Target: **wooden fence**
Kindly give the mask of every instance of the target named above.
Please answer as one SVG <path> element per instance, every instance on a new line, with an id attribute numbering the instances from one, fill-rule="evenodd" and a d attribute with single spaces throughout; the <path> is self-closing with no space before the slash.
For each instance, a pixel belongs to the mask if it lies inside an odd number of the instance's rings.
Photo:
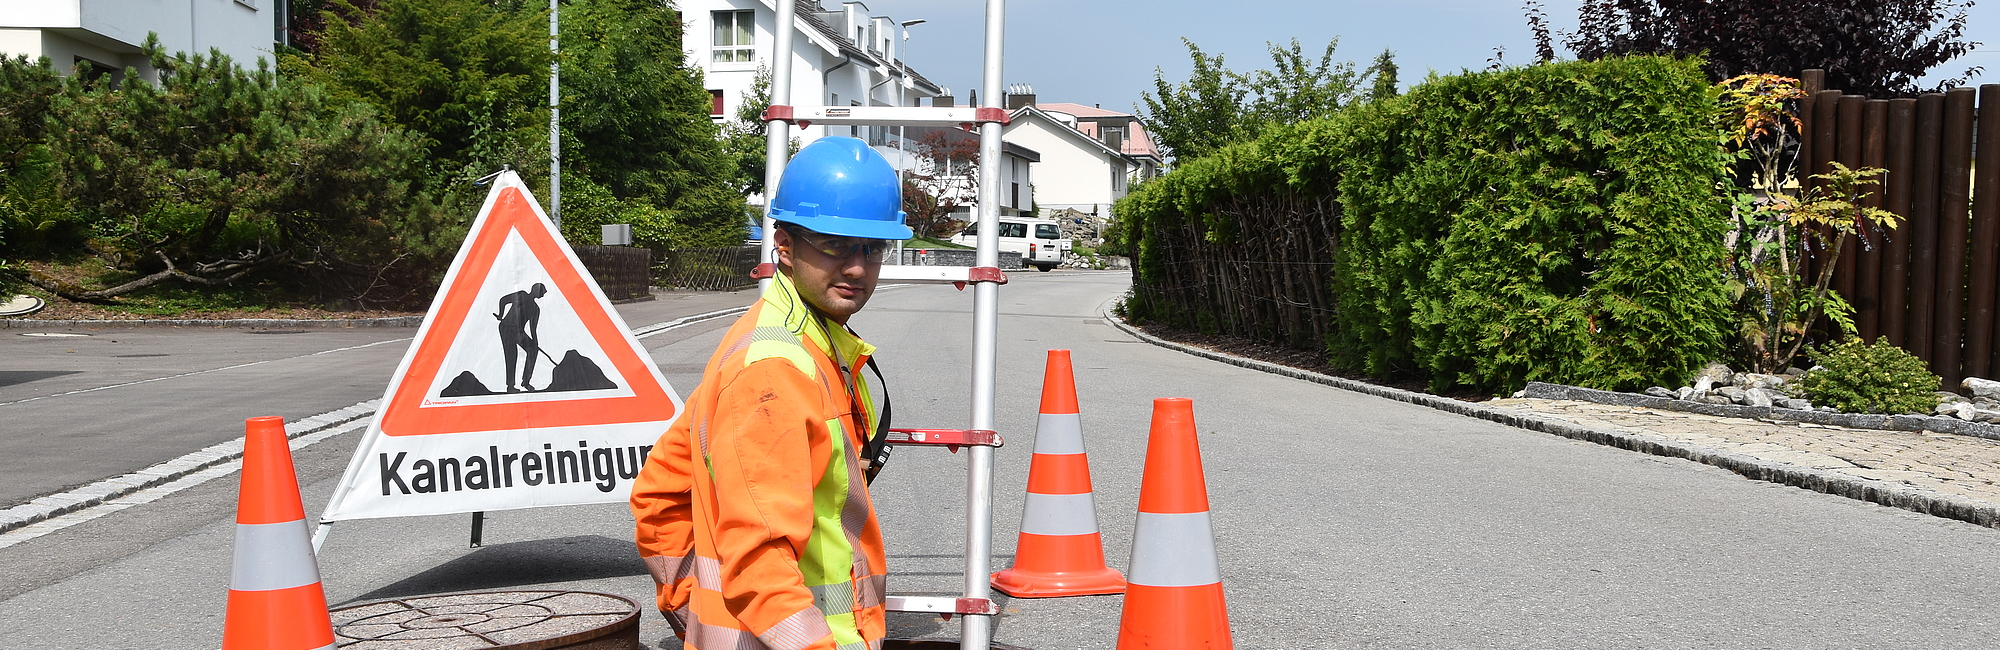
<path id="1" fill-rule="evenodd" d="M 573 245 L 573 249 L 584 266 L 589 271 L 609 300 L 616 301 L 628 300 L 649 296 L 649 269 L 651 265 L 652 253 L 649 249 L 619 246 Z"/>
<path id="2" fill-rule="evenodd" d="M 1996 345 L 1995 308 L 2000 286 L 2000 164 L 1976 166 L 1976 160 L 2000 160 L 2000 83 L 1924 94 L 1912 99 L 1873 99 L 1824 88 L 1824 71 L 1808 69 L 1800 77 L 1807 94 L 1799 112 L 1803 125 L 1799 154 L 1801 178 L 1828 171 L 1833 160 L 1852 168 L 1877 167 L 1889 170 L 1866 203 L 1904 217 L 1905 223 L 1897 230 L 1866 229 L 1863 242 L 1849 242 L 1838 263 L 1832 287 L 1856 306 L 1855 323 L 1863 340 L 1882 340 L 1923 357 L 1951 389 L 1965 376 L 1991 377 L 2000 367 L 2000 345 Z"/>
<path id="3" fill-rule="evenodd" d="M 669 289 L 722 290 L 737 290 L 757 285 L 750 276 L 759 261 L 759 246 L 740 246 L 735 247 L 666 249 L 659 251 L 660 264 L 653 272 L 658 284 Z"/>

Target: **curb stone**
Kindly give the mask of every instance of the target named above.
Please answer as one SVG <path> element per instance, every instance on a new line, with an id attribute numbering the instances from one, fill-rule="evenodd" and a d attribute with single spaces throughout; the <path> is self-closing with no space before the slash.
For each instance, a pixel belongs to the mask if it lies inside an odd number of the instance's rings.
<path id="1" fill-rule="evenodd" d="M 357 319 L 231 319 L 209 320 L 187 319 L 165 320 L 63 320 L 41 319 L 0 319 L 0 329 L 62 327 L 199 327 L 222 328 L 358 328 L 381 327 L 416 327 L 421 325 L 424 317 L 420 316 L 393 317 Z"/>
<path id="2" fill-rule="evenodd" d="M 1632 451 L 1693 461 L 1728 470 L 1750 479 L 1771 482 L 1993 528 L 2000 528 L 2000 505 L 1886 481 L 1861 478 L 1696 446 L 1653 436 L 1597 429 L 1428 394 L 1386 387 L 1197 348 L 1155 337 L 1135 328 L 1112 313 L 1107 304 L 1101 315 L 1111 326 L 1148 343 L 1224 363 L 1530 430 Z M 1833 417 L 1837 414 L 1777 408 L 1733 406 L 1745 413 L 1764 411 L 1763 415 L 1736 415 L 1730 411 L 1708 412 L 1691 408 L 1673 410 L 1737 417 L 1774 417 L 1769 411 L 1788 412 L 1775 417 L 1804 413 L 1796 421 L 1826 423 L 1806 417 Z M 1585 395 L 1580 391 L 1667 402 L 1676 400 L 1541 383 L 1545 395 Z M 1854 428 L 1888 428 L 1891 423 L 1912 427 L 1914 420 L 1929 419 L 1916 416 L 1848 416 L 1856 421 L 1879 422 L 1882 426 Z M 1526 396 L 1547 399 L 1583 399 L 1578 397 L 1543 397 L 1531 392 Z M 1905 431 L 1925 429 L 1947 433 L 1959 433 L 1920 426 Z M 1603 402 L 1621 405 L 1654 407 L 1637 403 Z M 1689 404 L 1720 409 L 1723 405 Z"/>
<path id="3" fill-rule="evenodd" d="M 1904 431 L 1928 431 L 2000 440 L 2000 426 L 1939 416 L 1862 414 L 1833 413 L 1783 408 L 1736 405 L 1721 405 L 1539 382 L 1529 382 L 1522 395 L 1529 398 L 1570 400 L 1622 406 L 1634 406 L 1715 416 L 1791 421 L 1850 428 Z"/>
<path id="4" fill-rule="evenodd" d="M 200 452 L 160 463 L 137 471 L 58 494 L 44 496 L 0 511 L 0 534 L 51 518 L 117 499 L 135 492 L 172 481 L 211 467 L 240 458 L 243 453 L 243 438 L 238 438 L 205 448 Z M 376 399 L 286 423 L 287 439 L 294 439 L 355 421 L 373 415 L 380 400 Z"/>

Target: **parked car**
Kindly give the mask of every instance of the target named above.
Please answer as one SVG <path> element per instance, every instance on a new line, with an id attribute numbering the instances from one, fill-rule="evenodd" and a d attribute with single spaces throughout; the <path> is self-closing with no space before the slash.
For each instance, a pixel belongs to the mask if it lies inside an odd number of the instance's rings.
<path id="1" fill-rule="evenodd" d="M 1056 221 L 1036 218 L 1002 217 L 998 219 L 997 241 L 1001 252 L 1020 252 L 1023 266 L 1032 266 L 1043 272 L 1050 271 L 1061 264 L 1065 255 L 1072 249 L 1072 241 L 1062 236 L 1060 224 Z M 970 246 L 977 246 L 978 229 L 975 222 L 950 240 L 954 243 Z"/>

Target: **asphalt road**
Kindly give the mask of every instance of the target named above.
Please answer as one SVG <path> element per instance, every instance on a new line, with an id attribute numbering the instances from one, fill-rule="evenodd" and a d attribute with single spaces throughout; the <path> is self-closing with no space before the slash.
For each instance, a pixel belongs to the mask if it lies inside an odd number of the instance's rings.
<path id="1" fill-rule="evenodd" d="M 416 328 L 305 328 L 285 329 L 80 327 L 0 330 L 0 455 L 0 508 L 136 470 L 243 435 L 244 418 L 272 414 L 294 420 L 381 397 L 388 378 L 406 351 Z M 691 293 L 620 306 L 621 316 L 634 328 L 747 303 L 749 293 Z M 663 345 L 677 339 L 670 333 L 647 339 L 648 345 Z M 698 365 L 685 382 L 699 378 Z"/>
<path id="2" fill-rule="evenodd" d="M 996 454 L 995 569 L 1010 562 L 1033 432 L 1045 348 L 1073 349 L 1101 528 L 1113 566 L 1127 565 L 1151 398 L 1194 397 L 1236 645 L 1245 648 L 1603 648 L 1986 647 L 1992 644 L 2000 564 L 2000 532 L 1740 477 L 1711 467 L 1567 440 L 1194 358 L 1134 341 L 1099 321 L 1099 309 L 1126 289 L 1123 273 L 1018 274 L 1001 292 L 998 428 L 1010 443 Z M 0 550 L 0 648 L 213 648 L 219 640 L 229 561 L 235 481 L 225 478 Z M 485 548 L 467 549 L 465 515 L 347 522 L 336 527 L 320 561 L 334 603 L 460 590 L 541 587 L 585 588 L 648 599 L 651 583 L 630 553 L 630 517 L 617 505 L 515 511 L 489 514 Z M 900 426 L 962 427 L 967 420 L 970 295 L 942 286 L 885 290 L 852 325 L 880 347 Z M 904 448 L 873 488 L 889 543 L 892 593 L 949 594 L 960 589 L 965 454 Z M 1112 648 L 1121 600 L 1112 596 L 1042 600 L 1003 599 L 995 640 L 1031 648 Z M 718 320 L 645 340 L 670 381 L 685 391 L 727 324 Z M 348 433 L 297 453 L 309 517 L 322 506 L 357 437 Z M 904 634 L 955 634 L 959 622 L 896 614 L 891 625 Z M 376 387 L 336 406 L 379 395 L 385 370 L 349 363 L 351 381 Z M 657 616 L 649 616 L 644 639 L 676 648 Z M 134 416 L 174 421 L 202 416 L 185 407 Z M 11 439 L 18 411 L 4 411 Z"/>

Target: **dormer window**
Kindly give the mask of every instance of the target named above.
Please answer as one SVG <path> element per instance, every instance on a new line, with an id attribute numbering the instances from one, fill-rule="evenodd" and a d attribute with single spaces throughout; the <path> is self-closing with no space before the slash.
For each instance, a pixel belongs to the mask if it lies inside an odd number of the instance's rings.
<path id="1" fill-rule="evenodd" d="M 755 61 L 754 41 L 754 11 L 749 10 L 741 11 L 720 11 L 712 12 L 714 28 L 713 61 L 719 63 Z"/>
<path id="2" fill-rule="evenodd" d="M 1126 129 L 1122 126 L 1117 127 L 1102 127 L 1103 135 L 1103 140 L 1106 145 L 1114 150 L 1122 151 L 1123 144 L 1126 138 Z"/>

